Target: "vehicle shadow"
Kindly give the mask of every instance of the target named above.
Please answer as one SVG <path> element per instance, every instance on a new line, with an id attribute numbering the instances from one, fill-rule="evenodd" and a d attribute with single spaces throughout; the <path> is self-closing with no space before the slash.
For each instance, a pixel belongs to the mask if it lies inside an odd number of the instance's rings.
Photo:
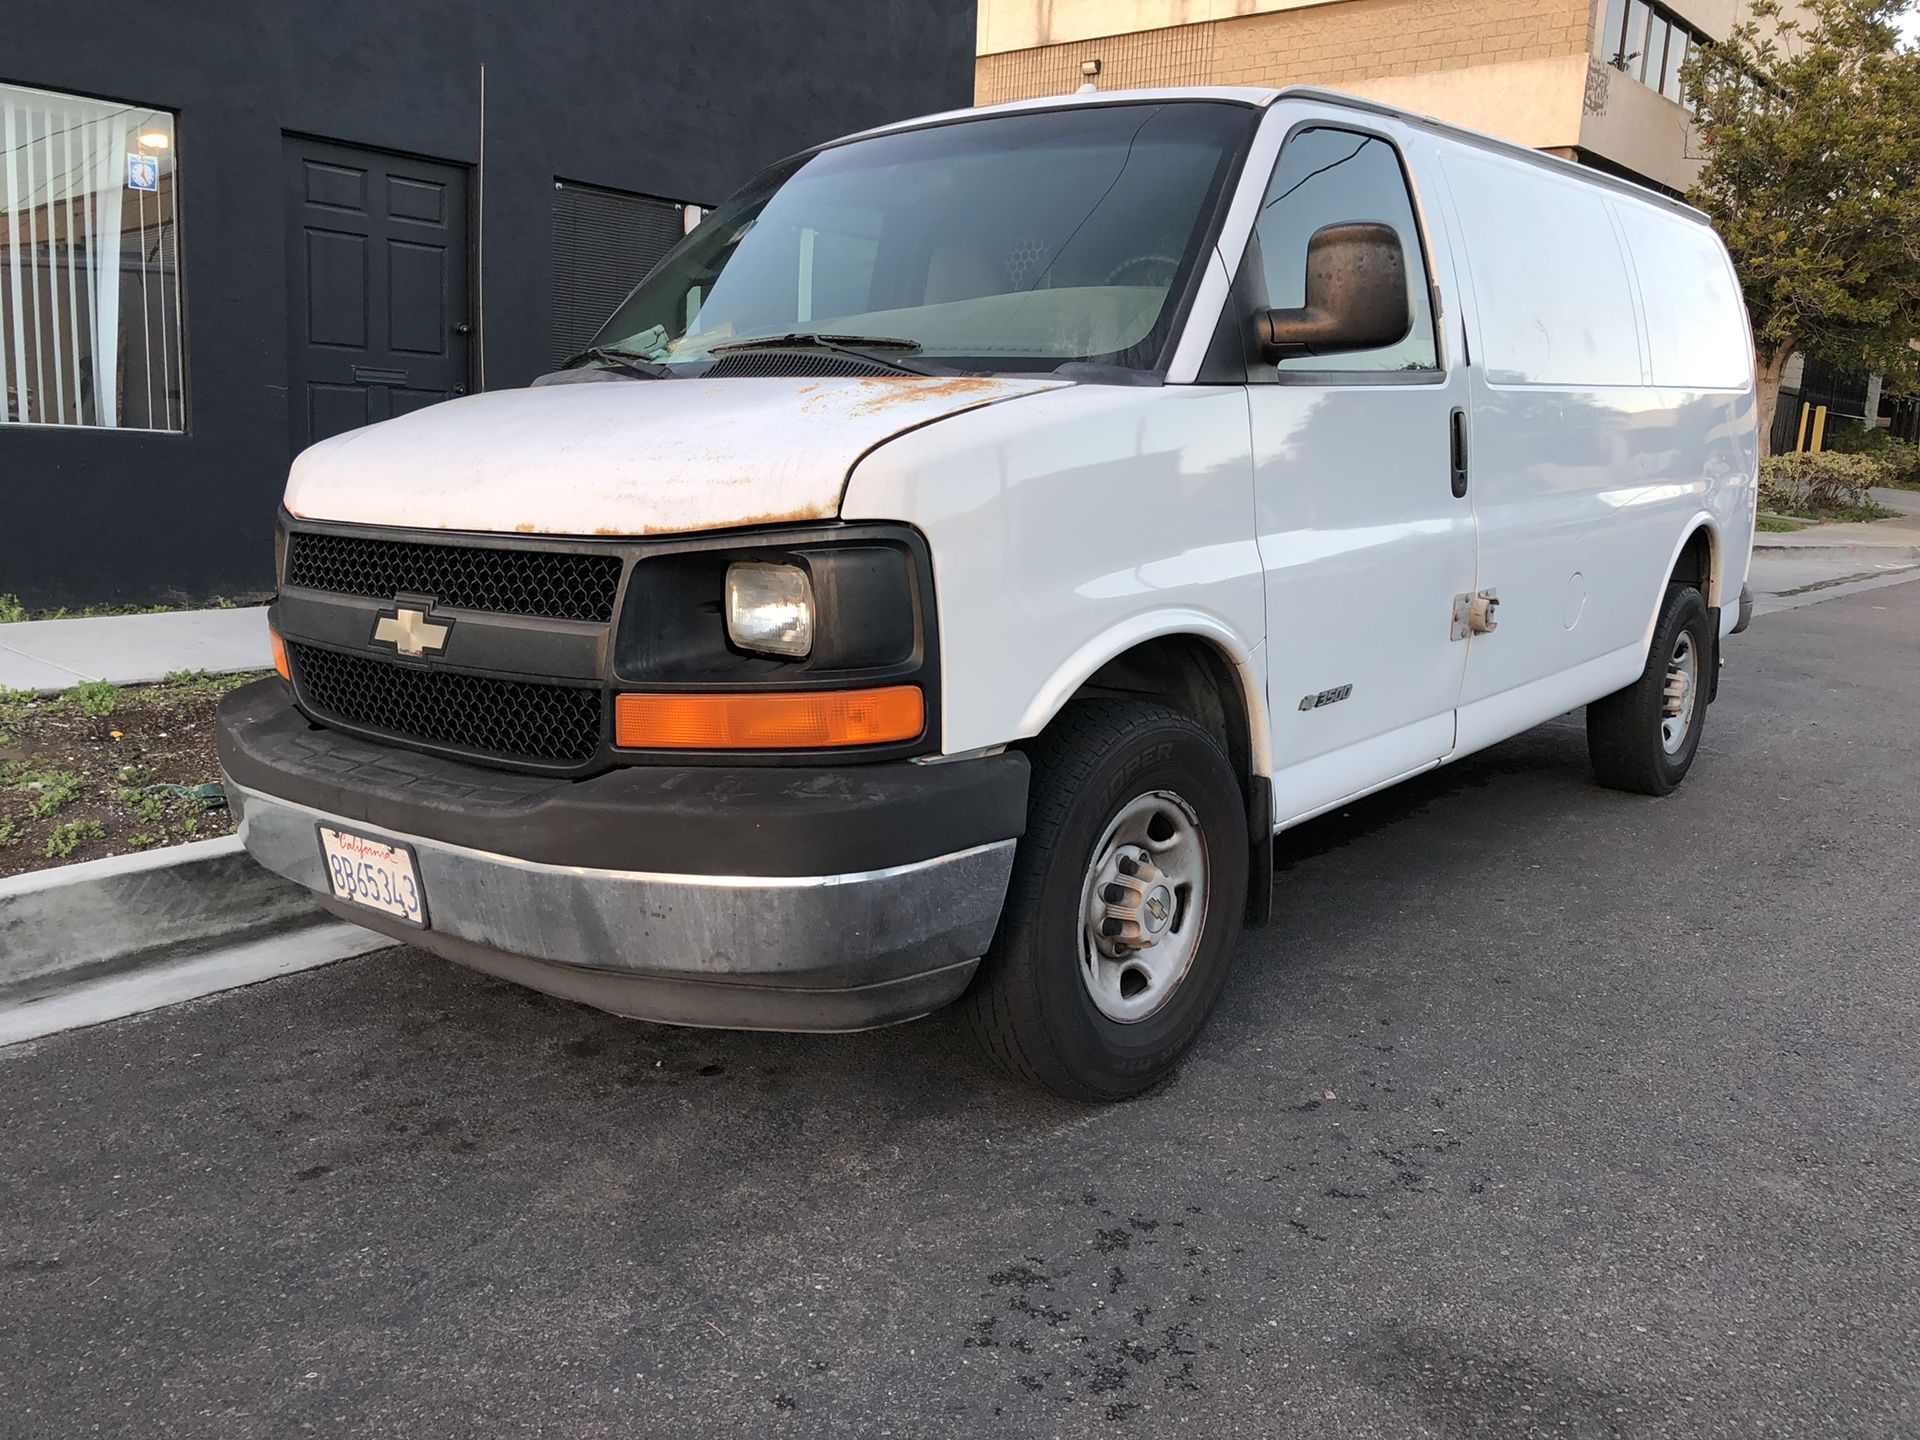
<path id="1" fill-rule="evenodd" d="M 726 1129 L 743 1113 L 799 1105 L 817 1114 L 844 1104 L 870 1127 L 887 1115 L 913 1116 L 920 1126 L 966 1114 L 970 1124 L 1010 1133 L 1059 1125 L 1101 1110 L 1043 1095 L 1005 1078 L 979 1055 L 957 1006 L 904 1025 L 854 1034 L 822 1035 L 679 1029 L 614 1016 L 406 951 L 407 961 L 357 961 L 368 970 L 403 964 L 414 977 L 412 998 L 383 1009 L 362 1041 L 366 1055 L 415 1054 L 427 1035 L 453 1036 L 466 1062 L 493 1067 L 492 1090 L 519 1082 L 537 1090 L 556 1084 L 597 1105 L 633 1099 L 657 1116 L 660 1101 L 671 1100 L 675 1113 Z M 1315 973 L 1383 945 L 1398 922 L 1391 907 L 1371 902 L 1396 877 L 1417 878 L 1423 895 L 1468 888 L 1498 873 L 1509 853 L 1539 845 L 1573 805 L 1588 810 L 1595 798 L 1578 723 L 1562 720 L 1340 808 L 1283 834 L 1276 847 L 1276 911 L 1269 927 L 1244 933 L 1223 1008 L 1251 1017 L 1280 1016 L 1313 986 Z"/>

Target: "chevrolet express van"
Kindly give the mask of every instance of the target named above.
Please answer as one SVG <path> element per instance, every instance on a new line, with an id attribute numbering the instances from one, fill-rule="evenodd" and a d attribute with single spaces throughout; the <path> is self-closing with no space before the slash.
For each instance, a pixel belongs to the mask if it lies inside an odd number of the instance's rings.
<path id="1" fill-rule="evenodd" d="M 1076 1097 L 1123 1098 L 1169 1073 L 1220 995 L 1241 925 L 1268 915 L 1275 832 L 1583 705 L 1597 780 L 1651 796 L 1673 790 L 1694 762 L 1727 635 L 1744 627 L 1758 463 L 1750 334 L 1729 257 L 1699 213 L 1603 174 L 1342 95 L 1303 90 L 1201 89 L 1098 93 L 935 116 L 827 144 L 774 165 L 710 214 L 630 294 L 583 355 L 530 389 L 468 396 L 323 441 L 297 457 L 284 495 L 273 624 L 279 676 L 228 697 L 219 752 L 247 849 L 337 913 L 466 965 L 626 1015 L 687 1025 L 838 1031 L 907 1020 L 961 999 L 988 1051 L 1013 1074 Z"/>

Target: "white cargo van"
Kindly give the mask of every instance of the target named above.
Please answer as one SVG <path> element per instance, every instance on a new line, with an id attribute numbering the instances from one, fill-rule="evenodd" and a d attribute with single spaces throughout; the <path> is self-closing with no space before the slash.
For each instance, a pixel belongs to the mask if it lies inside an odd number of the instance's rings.
<path id="1" fill-rule="evenodd" d="M 1115 1099 L 1161 1078 L 1196 1036 L 1222 987 L 1242 922 L 1267 917 L 1274 832 L 1583 705 L 1598 780 L 1652 796 L 1672 790 L 1695 758 L 1726 635 L 1743 628 L 1758 467 L 1750 335 L 1727 253 L 1699 214 L 1655 194 L 1526 150 L 1332 93 L 1200 89 L 1097 94 L 936 116 L 825 145 L 774 166 L 713 212 L 631 293 L 588 351 L 532 389 L 471 396 L 324 441 L 297 458 L 284 497 L 274 624 L 282 677 L 235 693 L 222 708 L 221 760 L 249 851 L 350 918 L 477 968 L 617 1012 L 677 1024 L 835 1030 L 902 1021 L 963 998 L 988 1049 L 1013 1073 L 1072 1095 Z"/>

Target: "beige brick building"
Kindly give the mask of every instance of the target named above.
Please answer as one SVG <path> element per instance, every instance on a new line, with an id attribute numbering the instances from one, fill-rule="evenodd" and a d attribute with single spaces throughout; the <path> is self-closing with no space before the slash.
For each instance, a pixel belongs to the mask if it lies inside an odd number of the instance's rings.
<path id="1" fill-rule="evenodd" d="M 1082 66 L 1099 66 L 1093 81 L 1101 90 L 1192 84 L 1317 85 L 1363 95 L 1680 191 L 1691 181 L 1699 162 L 1676 74 L 1689 45 L 1725 34 L 1747 8 L 1741 0 L 1430 0 L 979 0 L 976 100 L 981 104 L 1070 92 L 1088 80 Z"/>

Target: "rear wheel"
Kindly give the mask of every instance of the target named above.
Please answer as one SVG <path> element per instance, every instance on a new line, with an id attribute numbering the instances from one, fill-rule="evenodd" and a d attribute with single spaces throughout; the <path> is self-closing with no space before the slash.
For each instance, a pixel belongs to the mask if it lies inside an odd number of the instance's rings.
<path id="1" fill-rule="evenodd" d="M 1588 751 L 1596 778 L 1603 786 L 1649 795 L 1664 795 L 1676 788 L 1689 770 L 1698 748 L 1707 709 L 1715 653 L 1711 616 L 1698 589 L 1678 583 L 1667 588 L 1643 675 L 1631 685 L 1587 706 Z"/>
<path id="2" fill-rule="evenodd" d="M 1034 767 L 1027 831 L 1020 844 L 998 933 L 966 1003 L 973 1030 L 989 1054 L 1008 1074 L 1078 1099 L 1117 1100 L 1138 1093 L 1165 1077 L 1198 1035 L 1224 983 L 1245 902 L 1248 856 L 1245 809 L 1234 772 L 1215 740 L 1191 720 L 1156 704 L 1099 700 L 1072 704 L 1029 750 Z"/>

